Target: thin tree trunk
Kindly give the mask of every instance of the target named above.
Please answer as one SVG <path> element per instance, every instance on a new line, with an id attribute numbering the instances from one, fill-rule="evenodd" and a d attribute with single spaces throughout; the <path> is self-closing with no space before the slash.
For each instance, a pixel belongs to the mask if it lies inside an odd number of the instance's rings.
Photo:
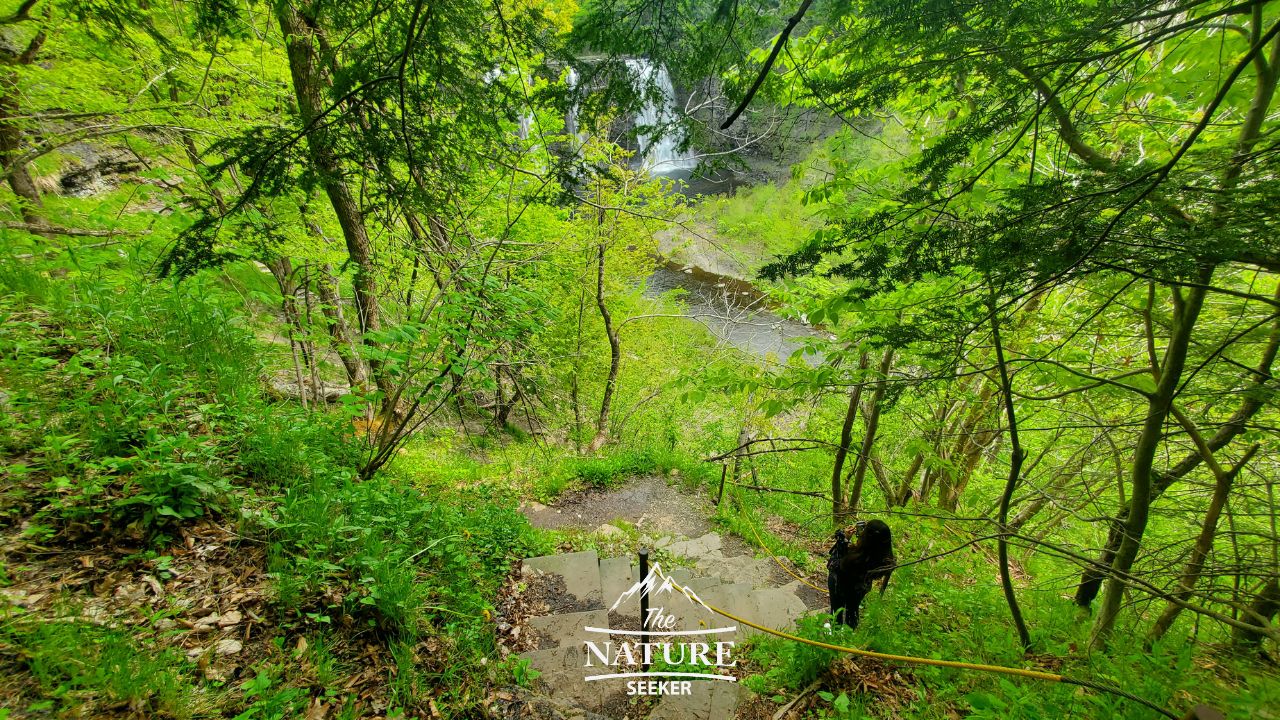
<path id="1" fill-rule="evenodd" d="M 322 304 L 321 309 L 328 322 L 328 329 L 335 350 L 343 364 L 350 387 L 361 392 L 365 392 L 367 380 L 364 364 L 358 353 L 343 311 L 338 282 L 329 265 L 321 265 L 317 285 Z"/>
<path id="2" fill-rule="evenodd" d="M 1275 577 L 1271 577 L 1264 585 L 1249 606 L 1246 620 L 1250 620 L 1261 625 L 1263 620 L 1270 621 L 1280 610 L 1280 585 Z M 1258 651 L 1265 636 L 1263 632 L 1236 627 L 1233 631 L 1233 642 L 1238 650 Z"/>
<path id="3" fill-rule="evenodd" d="M 570 378 L 570 389 L 571 401 L 574 419 L 573 435 L 576 452 L 581 452 L 582 430 L 583 425 L 582 420 L 579 377 L 582 371 L 582 352 L 583 326 L 585 310 L 585 283 L 580 284 L 577 312 L 577 322 L 573 368 Z"/>
<path id="4" fill-rule="evenodd" d="M 30 225 L 44 225 L 45 221 L 42 214 L 43 204 L 39 191 L 26 163 L 22 161 L 22 130 L 16 119 L 22 115 L 17 72 L 6 66 L 29 65 L 34 61 L 46 38 L 46 32 L 41 28 L 20 54 L 4 50 L 0 42 L 0 64 L 7 67 L 0 67 L 0 166 L 6 174 L 9 186 L 19 199 L 21 217 Z"/>
<path id="5" fill-rule="evenodd" d="M 302 359 L 299 358 L 300 334 L 306 333 L 297 306 L 296 294 L 297 286 L 293 278 L 293 268 L 288 257 L 277 257 L 269 258 L 265 264 L 275 279 L 281 296 L 281 310 L 286 322 L 289 342 L 300 400 L 305 410 L 309 408 L 306 385 L 302 371 L 303 362 L 310 363 L 309 354 L 306 348 L 302 348 Z"/>
<path id="6" fill-rule="evenodd" d="M 912 495 L 912 489 L 914 480 L 923 464 L 925 452 L 921 451 L 913 458 L 912 462 L 904 476 L 902 482 L 897 489 L 895 504 L 899 506 L 906 506 Z M 922 494 L 925 491 L 922 485 Z"/>
<path id="7" fill-rule="evenodd" d="M 321 312 L 325 316 L 329 335 L 334 349 L 343 365 L 349 386 L 353 389 L 363 393 L 367 391 L 368 374 L 345 317 L 338 279 L 329 264 L 321 264 L 315 282 L 321 302 Z M 312 233 L 327 244 L 329 240 L 318 223 L 308 217 L 307 205 L 303 204 L 300 209 L 305 224 Z"/>
<path id="8" fill-rule="evenodd" d="M 840 443 L 836 452 L 831 479 L 831 487 L 833 507 L 833 525 L 838 528 L 848 520 L 849 513 L 842 487 L 842 471 L 852 439 L 852 428 L 860 403 L 861 394 L 865 383 L 862 371 L 866 370 L 869 364 L 869 353 L 862 352 L 858 367 L 858 382 L 850 392 L 848 406 L 841 430 Z"/>
<path id="9" fill-rule="evenodd" d="M 1130 477 L 1130 509 L 1122 528 L 1121 537 L 1111 568 L 1121 575 L 1127 575 L 1135 563 L 1147 525 L 1152 499 L 1153 462 L 1162 439 L 1164 425 L 1171 411 L 1173 399 L 1181 381 L 1192 333 L 1199 316 L 1214 269 L 1211 265 L 1202 268 L 1197 278 L 1197 284 L 1189 289 L 1185 301 L 1176 287 L 1172 290 L 1175 307 L 1174 328 L 1165 351 L 1155 392 L 1149 396 L 1147 415 L 1134 452 Z M 1091 647 L 1102 650 L 1107 644 L 1118 616 L 1125 587 L 1125 583 L 1113 575 L 1105 584 L 1101 608 L 1094 626 Z"/>
<path id="10" fill-rule="evenodd" d="M 751 457 L 744 454 L 748 452 L 747 445 L 750 443 L 751 437 L 746 421 L 744 423 L 737 437 L 737 450 L 734 455 L 732 471 L 731 473 L 733 482 L 739 484 L 741 477 L 741 466 L 744 460 L 749 461 Z"/>
<path id="11" fill-rule="evenodd" d="M 1231 416 L 1205 444 L 1213 452 L 1219 451 L 1245 431 L 1248 422 L 1269 402 L 1275 393 L 1274 386 L 1270 384 L 1271 370 L 1280 348 L 1280 319 L 1273 323 L 1271 333 L 1258 364 L 1253 370 L 1251 381 L 1241 394 L 1241 404 Z M 1075 595 L 1075 603 L 1082 607 L 1089 607 L 1098 594 L 1120 544 L 1121 530 L 1130 512 L 1131 502 L 1123 506 L 1112 521 L 1108 536 L 1098 561 L 1083 570 Z M 1196 469 L 1203 460 L 1202 455 L 1193 449 L 1172 469 L 1156 473 L 1152 483 L 1151 493 L 1153 502 L 1178 481 Z M 1280 301 L 1280 285 L 1275 296 Z"/>
<path id="12" fill-rule="evenodd" d="M 1007 420 L 1011 447 L 1011 458 L 1009 472 L 999 507 L 998 527 L 1002 530 L 998 540 L 998 556 L 1002 586 L 1020 642 L 1025 652 L 1031 651 L 1031 638 L 1020 609 L 1013 586 L 1009 565 L 1007 525 L 1010 502 L 1020 480 L 1021 469 L 1026 456 L 1020 444 L 1012 393 L 1012 387 L 1003 351 L 994 290 L 990 305 L 990 318 L 1001 387 Z"/>
<path id="13" fill-rule="evenodd" d="M 896 493 L 889 476 L 888 472 L 879 456 L 873 453 L 871 456 L 871 469 L 885 501 L 886 508 L 892 509 L 896 502 Z"/>
<path id="14" fill-rule="evenodd" d="M 856 512 L 861 496 L 867 469 L 870 463 L 871 454 L 877 434 L 882 401 L 886 390 L 888 374 L 892 366 L 894 352 L 893 348 L 887 348 L 878 369 L 879 378 L 870 401 L 870 407 L 865 413 L 865 433 L 854 469 L 853 484 L 849 495 L 848 506 L 851 513 Z"/>
<path id="15" fill-rule="evenodd" d="M 1199 533 L 1174 596 L 1183 601 L 1189 600 L 1202 571 L 1204 563 L 1212 547 L 1220 515 L 1226 503 L 1235 478 L 1260 447 L 1257 443 L 1249 448 L 1240 462 L 1230 469 L 1223 468 L 1217 461 L 1189 420 L 1184 417 L 1178 417 L 1188 431 L 1215 477 L 1215 486 Z M 1181 605 L 1170 602 L 1152 628 L 1148 641 L 1148 645 L 1157 641 L 1167 633 L 1183 609 Z"/>
<path id="16" fill-rule="evenodd" d="M 959 435 L 948 458 L 961 460 L 952 474 L 939 487 L 939 507 L 953 512 L 957 509 L 960 497 L 978 466 L 986 448 L 994 439 L 995 433 L 988 425 L 991 420 L 991 401 L 996 391 L 995 387 L 979 378 L 978 382 L 983 382 L 977 398 L 960 424 Z"/>
<path id="17" fill-rule="evenodd" d="M 597 304 L 610 346 L 610 367 L 606 381 L 600 411 L 597 422 L 597 432 L 589 447 L 590 452 L 595 453 L 603 446 L 607 439 L 609 417 L 621 358 L 619 338 L 606 304 L 604 296 L 605 261 L 606 249 L 603 242 L 597 247 L 597 290 L 596 294 Z"/>

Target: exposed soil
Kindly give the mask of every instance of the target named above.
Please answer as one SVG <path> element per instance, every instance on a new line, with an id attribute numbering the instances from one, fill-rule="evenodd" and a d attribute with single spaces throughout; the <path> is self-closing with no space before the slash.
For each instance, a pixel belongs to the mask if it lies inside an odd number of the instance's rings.
<path id="1" fill-rule="evenodd" d="M 551 506 L 532 503 L 521 509 L 533 526 L 546 529 L 573 527 L 589 529 L 620 519 L 632 524 L 642 532 L 657 535 L 665 534 L 692 537 L 703 535 L 713 529 L 707 517 L 715 511 L 710 503 L 699 496 L 683 492 L 658 476 L 645 476 L 630 481 L 623 486 L 612 489 L 587 489 L 564 494 Z"/>

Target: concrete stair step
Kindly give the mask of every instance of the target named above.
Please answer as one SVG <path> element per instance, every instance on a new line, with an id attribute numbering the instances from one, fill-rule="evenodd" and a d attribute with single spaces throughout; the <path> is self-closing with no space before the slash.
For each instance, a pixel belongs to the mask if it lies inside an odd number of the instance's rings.
<path id="1" fill-rule="evenodd" d="M 580 552 L 538 557 L 525 560 L 522 566 L 522 574 L 526 577 L 550 576 L 562 579 L 567 596 L 565 606 L 578 610 L 596 609 L 604 607 L 601 583 L 601 575 L 598 555 L 593 551 Z"/>
<path id="2" fill-rule="evenodd" d="M 539 649 L 559 647 L 570 647 L 581 648 L 584 640 L 602 640 L 608 638 L 602 633 L 591 633 L 584 630 L 585 627 L 608 628 L 608 612 L 602 609 L 578 612 L 556 614 L 530 618 L 527 624 L 527 630 L 533 634 L 535 643 Z"/>
<path id="3" fill-rule="evenodd" d="M 579 658 L 582 650 L 574 647 L 562 646 L 552 648 L 528 651 L 518 655 L 529 662 L 530 667 L 543 674 L 577 670 L 585 663 L 585 658 L 580 663 Z"/>
<path id="4" fill-rule="evenodd" d="M 599 561 L 599 569 L 604 607 L 611 607 L 623 593 L 630 589 L 639 579 L 638 564 L 634 563 L 631 558 L 625 557 L 604 558 Z M 623 614 L 636 614 L 638 610 L 625 609 L 620 607 L 618 611 L 624 611 Z"/>
<path id="5" fill-rule="evenodd" d="M 734 717 L 738 706 L 750 692 L 735 682 L 706 680 L 694 682 L 690 695 L 678 696 L 663 696 L 649 716 L 649 720 L 728 720 Z"/>
<path id="6" fill-rule="evenodd" d="M 775 629 L 784 630 L 794 626 L 795 622 L 807 609 L 803 601 L 793 593 L 777 589 L 757 590 L 749 596 L 747 610 L 741 615 L 761 625 Z M 744 628 L 745 636 L 760 632 L 750 627 Z"/>
<path id="7" fill-rule="evenodd" d="M 521 654 L 541 675 L 538 681 L 543 693 L 555 701 L 592 713 L 615 714 L 625 685 L 619 681 L 585 681 L 587 675 L 610 673 L 615 669 L 589 667 L 585 640 L 609 641 L 604 633 L 587 633 L 585 627 L 610 627 L 610 615 L 617 621 L 633 622 L 640 612 L 638 598 L 611 614 L 608 608 L 640 579 L 638 565 L 632 557 L 599 558 L 595 552 L 589 551 L 525 559 L 522 573 L 531 583 L 552 582 L 547 599 L 552 612 L 527 620 L 526 629 L 538 649 Z M 666 574 L 708 604 L 770 627 L 789 628 L 806 609 L 795 582 L 781 588 L 767 586 L 768 560 L 742 556 L 723 558 L 719 534 L 710 533 L 692 540 L 675 540 L 666 547 L 682 554 L 699 557 L 695 568 L 673 567 Z M 748 691 L 737 683 L 695 680 L 691 696 L 661 696 L 650 717 L 655 720 L 717 720 L 732 718 Z M 654 603 L 676 618 L 676 630 L 701 630 L 739 624 L 738 633 L 699 636 L 697 641 L 741 640 L 757 632 L 676 594 L 664 594 Z"/>
<path id="8" fill-rule="evenodd" d="M 692 578 L 685 586 L 701 597 L 708 591 L 720 586 L 725 582 L 720 577 L 712 575 L 698 577 Z"/>

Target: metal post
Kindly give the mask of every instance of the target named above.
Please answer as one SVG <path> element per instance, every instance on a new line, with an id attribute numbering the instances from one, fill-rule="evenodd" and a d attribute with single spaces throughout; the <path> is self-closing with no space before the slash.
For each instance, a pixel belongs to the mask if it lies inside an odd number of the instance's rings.
<path id="1" fill-rule="evenodd" d="M 647 549 L 641 548 L 639 551 L 639 573 L 641 577 L 642 586 L 640 597 L 640 630 L 648 632 L 648 620 L 649 590 L 646 582 L 649 572 L 648 562 L 649 554 Z M 642 671 L 647 672 L 649 668 L 648 663 L 642 660 Z M 649 642 L 648 636 L 644 636 L 644 641 Z"/>

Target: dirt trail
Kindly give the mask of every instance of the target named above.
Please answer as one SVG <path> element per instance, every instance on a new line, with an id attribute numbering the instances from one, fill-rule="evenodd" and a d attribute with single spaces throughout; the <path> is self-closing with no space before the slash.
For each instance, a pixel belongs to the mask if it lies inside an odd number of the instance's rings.
<path id="1" fill-rule="evenodd" d="M 699 496 L 684 492 L 668 484 L 664 478 L 657 476 L 644 476 L 629 481 L 623 486 L 611 489 L 587 489 L 564 494 L 551 506 L 532 503 L 522 510 L 535 527 L 550 529 L 574 527 L 590 530 L 619 519 L 635 525 L 642 532 L 696 537 L 709 531 L 712 526 L 708 519 L 715 507 Z"/>

